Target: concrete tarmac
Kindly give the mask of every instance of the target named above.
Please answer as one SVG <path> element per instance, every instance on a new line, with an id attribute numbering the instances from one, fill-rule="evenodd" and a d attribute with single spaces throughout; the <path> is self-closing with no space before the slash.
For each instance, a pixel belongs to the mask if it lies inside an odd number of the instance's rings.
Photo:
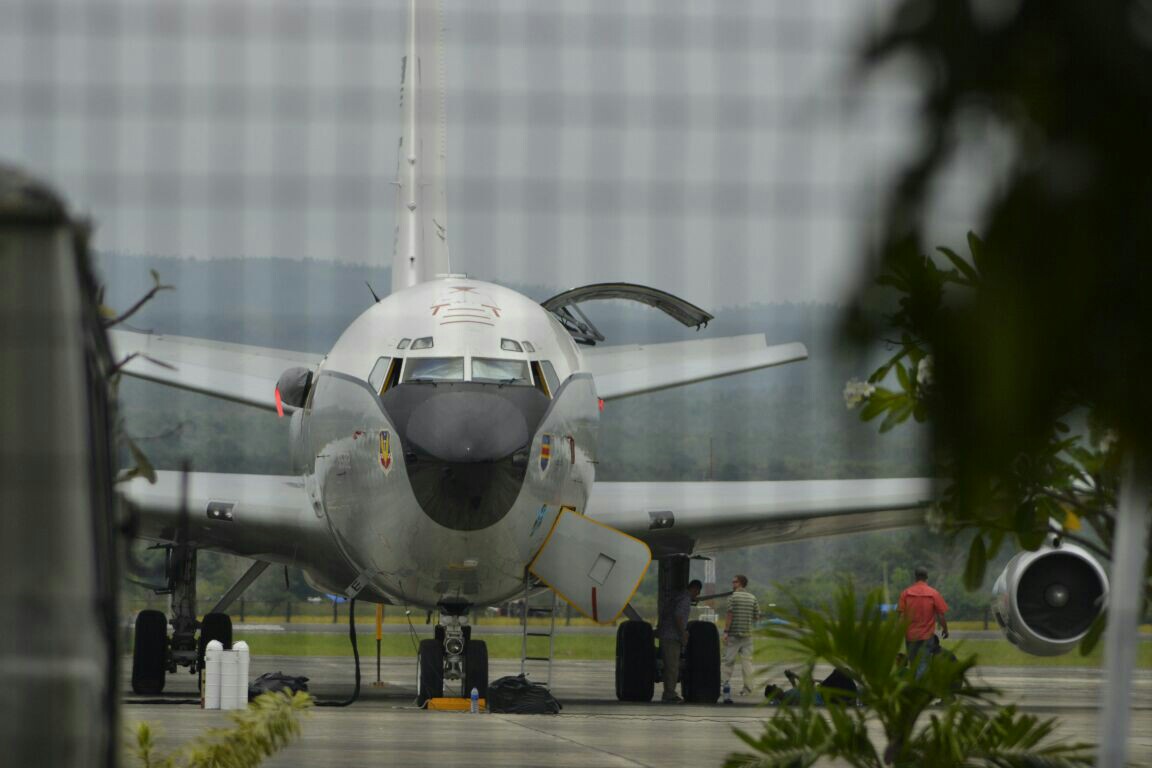
<path id="1" fill-rule="evenodd" d="M 755 696 L 737 697 L 733 705 L 681 705 L 620 703 L 614 699 L 614 664 L 610 661 L 565 661 L 554 664 L 552 692 L 564 706 L 559 716 L 430 712 L 415 707 L 415 658 L 385 658 L 381 666 L 382 685 L 377 687 L 375 655 L 362 658 L 361 698 L 348 708 L 320 707 L 306 715 L 302 737 L 265 764 L 317 768 L 364 766 L 431 766 L 584 768 L 626 766 L 721 766 L 727 755 L 744 747 L 733 731 L 734 727 L 758 735 L 761 722 L 770 714 Z M 1023 711 L 1061 720 L 1057 735 L 1065 741 L 1095 741 L 1101 685 L 1101 671 L 1087 668 L 1030 668 L 979 669 L 978 681 L 1001 689 L 1001 701 L 1018 703 Z M 170 676 L 164 695 L 147 700 L 130 694 L 127 658 L 124 679 L 126 725 L 145 720 L 160 729 L 159 744 L 164 751 L 189 741 L 210 727 L 228 725 L 228 713 L 199 710 L 194 678 L 183 671 Z M 251 663 L 251 677 L 270 670 L 309 677 L 310 691 L 321 700 L 345 699 L 352 691 L 354 679 L 352 659 L 254 656 Z M 1140 670 L 1134 683 L 1130 760 L 1137 765 L 1152 766 L 1152 671 Z M 519 660 L 492 660 L 490 678 L 519 673 Z M 784 682 L 782 665 L 761 669 L 757 679 Z M 880 733 L 874 733 L 874 743 L 883 746 Z M 542 670 L 530 676 L 540 680 Z"/>

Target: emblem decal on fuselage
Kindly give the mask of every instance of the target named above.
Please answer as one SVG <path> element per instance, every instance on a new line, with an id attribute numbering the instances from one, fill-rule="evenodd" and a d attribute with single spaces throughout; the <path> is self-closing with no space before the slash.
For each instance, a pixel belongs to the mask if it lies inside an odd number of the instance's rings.
<path id="1" fill-rule="evenodd" d="M 539 528 L 547 512 L 547 504 L 541 506 L 537 513 L 535 520 L 530 532 L 529 537 L 533 536 Z"/>
<path id="2" fill-rule="evenodd" d="M 549 464 L 551 451 L 552 436 L 544 433 L 541 438 L 541 443 L 539 463 L 541 471 L 546 470 Z"/>
<path id="3" fill-rule="evenodd" d="M 390 472 L 393 464 L 390 447 L 390 432 L 382 429 L 379 433 L 379 458 L 380 464 L 386 474 Z"/>

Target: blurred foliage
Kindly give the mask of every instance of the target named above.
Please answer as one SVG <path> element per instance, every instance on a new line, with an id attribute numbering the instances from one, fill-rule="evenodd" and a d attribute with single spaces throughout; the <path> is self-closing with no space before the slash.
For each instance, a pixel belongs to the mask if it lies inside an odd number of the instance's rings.
<path id="1" fill-rule="evenodd" d="M 918 678 L 896 658 L 904 649 L 905 624 L 898 618 L 881 616 L 879 590 L 858 596 L 850 581 L 843 582 L 831 598 L 813 608 L 797 597 L 781 614 L 791 623 L 769 627 L 766 634 L 784 641 L 808 662 L 798 684 L 802 692 L 795 706 L 777 706 L 758 737 L 738 729 L 736 733 L 752 751 L 731 754 L 725 763 L 726 768 L 797 768 L 832 759 L 854 766 L 1067 766 L 1092 764 L 1087 745 L 1065 744 L 1051 739 L 1059 723 L 1018 713 L 1014 707 L 997 707 L 991 699 L 996 691 L 975 686 L 968 677 L 977 659 L 937 654 Z M 824 705 L 817 704 L 813 672 L 817 663 L 834 666 L 852 678 L 858 689 L 857 698 L 823 695 Z M 874 745 L 869 730 L 878 725 L 886 742 Z"/>
<path id="2" fill-rule="evenodd" d="M 136 726 L 133 743 L 128 744 L 130 752 L 144 768 L 253 768 L 288 745 L 301 732 L 300 715 L 314 705 L 313 699 L 305 692 L 286 693 L 270 692 L 255 698 L 247 708 L 234 712 L 229 716 L 234 725 L 230 728 L 211 728 L 187 745 L 173 753 L 165 755 L 159 754 L 151 726 L 144 721 Z"/>
<path id="3" fill-rule="evenodd" d="M 902 1 L 862 56 L 868 72 L 897 61 L 918 71 L 919 139 L 890 194 L 879 240 L 880 284 L 861 290 L 861 307 L 885 290 L 897 292 L 897 307 L 885 329 L 858 322 L 866 337 L 888 336 L 896 354 L 872 376 L 875 391 L 861 413 L 889 428 L 909 418 L 931 421 L 938 456 L 951 480 L 938 521 L 951 530 L 974 528 L 968 571 L 970 584 L 982 577 L 986 557 L 1008 537 L 1034 550 L 1053 519 L 1075 540 L 1107 558 L 1112 539 L 1119 456 L 1148 456 L 1152 437 L 1152 400 L 1145 395 L 1152 368 L 1152 178 L 1146 171 L 1152 159 L 1152 5 L 1142 0 L 1111 0 L 1090 4 L 1069 0 L 1022 0 L 1002 3 Z M 992 179 L 981 205 L 981 239 L 971 235 L 965 256 L 944 248 L 930 258 L 921 247 L 950 172 L 993 136 L 1010 148 L 1008 162 L 985 173 Z M 894 377 L 895 388 L 878 386 Z"/>
<path id="4" fill-rule="evenodd" d="M 868 392 L 860 397 L 860 418 L 866 421 L 882 418 L 881 432 L 910 419 L 929 420 L 938 427 L 938 465 L 945 476 L 955 479 L 944 490 L 935 521 L 948 532 L 977 530 L 971 538 L 965 583 L 974 590 L 983 582 L 987 562 L 1010 537 L 1021 549 L 1036 550 L 1048 534 L 1058 531 L 1106 558 L 1111 537 L 1121 455 L 1115 432 L 1102 426 L 1094 411 L 1069 394 L 1065 405 L 1027 447 L 1017 446 L 1015 454 L 1001 455 L 990 424 L 986 450 L 958 441 L 967 428 L 955 420 L 954 402 L 972 395 L 961 392 L 971 377 L 961 376 L 945 362 L 946 374 L 937 372 L 937 358 L 951 359 L 952 348 L 937 329 L 956 321 L 957 307 L 965 306 L 982 287 L 990 262 L 984 245 L 974 234 L 969 236 L 971 263 L 947 248 L 937 249 L 947 262 L 944 267 L 931 257 L 903 249 L 889 255 L 877 283 L 899 293 L 898 310 L 887 319 L 897 337 L 892 355 L 868 377 Z"/>

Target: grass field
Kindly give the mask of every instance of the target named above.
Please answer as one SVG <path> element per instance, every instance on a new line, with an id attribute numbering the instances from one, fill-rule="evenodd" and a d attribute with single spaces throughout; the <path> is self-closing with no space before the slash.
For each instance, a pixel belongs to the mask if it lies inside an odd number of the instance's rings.
<path id="1" fill-rule="evenodd" d="M 1058 657 L 1034 657 L 1019 651 L 1005 640 L 967 640 L 947 643 L 947 647 L 962 656 L 975 653 L 980 666 L 1090 667 L 1099 666 L 1102 660 L 1102 645 L 1086 658 L 1074 653 Z M 236 637 L 248 641 L 254 655 L 351 656 L 352 650 L 347 636 L 342 634 L 310 634 L 289 632 L 272 634 L 237 632 Z M 555 659 L 611 660 L 615 655 L 615 637 L 611 635 L 556 634 Z M 521 638 L 516 635 L 490 635 L 483 638 L 488 644 L 490 658 L 519 659 L 521 652 Z M 781 644 L 765 639 L 757 641 L 756 661 L 763 664 L 796 662 L 797 654 Z M 381 643 L 381 654 L 389 657 L 416 655 L 416 639 L 411 635 L 385 634 Z M 1139 647 L 1137 663 L 1140 668 L 1152 668 L 1152 642 L 1142 641 Z M 376 649 L 374 637 L 359 637 L 359 650 L 362 658 L 375 657 Z M 545 646 L 533 646 L 531 651 L 545 650 Z"/>

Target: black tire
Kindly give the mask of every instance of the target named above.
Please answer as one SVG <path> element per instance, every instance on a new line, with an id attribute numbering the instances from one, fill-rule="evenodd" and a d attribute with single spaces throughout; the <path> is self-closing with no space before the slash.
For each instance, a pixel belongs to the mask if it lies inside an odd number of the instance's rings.
<path id="1" fill-rule="evenodd" d="M 443 646 L 432 639 L 420 641 L 418 653 L 417 705 L 423 708 L 429 699 L 443 697 L 444 667 L 444 655 Z"/>
<path id="2" fill-rule="evenodd" d="M 167 632 L 167 619 L 163 612 L 156 610 L 144 610 L 138 614 L 135 621 L 131 687 L 136 694 L 160 694 L 164 689 L 166 680 Z"/>
<path id="3" fill-rule="evenodd" d="M 617 633 L 615 678 L 617 699 L 621 701 L 649 702 L 653 698 L 656 674 L 656 653 L 653 628 L 647 621 L 628 620 L 619 625 Z"/>
<path id="4" fill-rule="evenodd" d="M 472 688 L 476 688 L 480 698 L 487 698 L 488 682 L 488 649 L 485 641 L 471 640 L 465 647 L 465 655 L 464 681 L 462 694 L 466 697 L 470 697 Z"/>
<path id="5" fill-rule="evenodd" d="M 206 646 L 212 640 L 217 640 L 222 643 L 224 650 L 230 650 L 232 646 L 232 623 L 229 615 L 222 613 L 207 613 L 203 618 L 200 629 L 198 644 L 198 669 L 203 669 Z"/>
<path id="6" fill-rule="evenodd" d="M 719 633 L 715 624 L 704 621 L 690 621 L 687 627 L 689 639 L 685 652 L 685 663 L 681 678 L 682 695 L 687 702 L 704 703 L 714 703 L 719 699 L 721 692 L 721 670 Z"/>

